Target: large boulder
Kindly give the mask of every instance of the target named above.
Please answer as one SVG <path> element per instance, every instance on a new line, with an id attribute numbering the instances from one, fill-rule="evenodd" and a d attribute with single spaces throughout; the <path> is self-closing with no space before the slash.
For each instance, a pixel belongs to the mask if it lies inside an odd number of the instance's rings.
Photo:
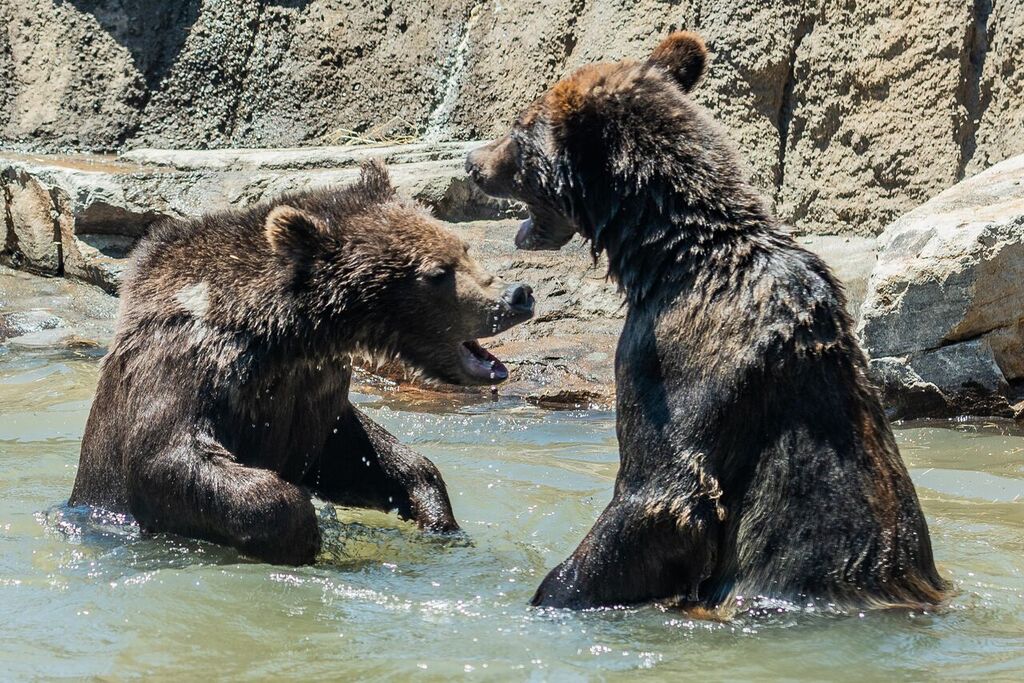
<path id="1" fill-rule="evenodd" d="M 1019 416 L 1024 412 L 1024 291 L 1024 155 L 1007 160 L 947 190 L 890 225 L 879 238 L 879 256 L 861 312 L 860 333 L 885 396 L 898 417 L 945 416 L 964 414 Z"/>

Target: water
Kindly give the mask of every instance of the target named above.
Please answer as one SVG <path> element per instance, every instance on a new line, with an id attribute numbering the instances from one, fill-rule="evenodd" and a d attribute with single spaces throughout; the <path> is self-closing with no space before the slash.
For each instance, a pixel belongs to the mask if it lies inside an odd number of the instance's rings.
<path id="1" fill-rule="evenodd" d="M 431 539 L 387 515 L 320 506 L 327 543 L 317 566 L 294 569 L 254 563 L 213 545 L 169 537 L 141 538 L 134 527 L 60 506 L 72 487 L 81 435 L 98 370 L 94 356 L 9 353 L 0 348 L 0 600 L 4 622 L 0 635 L 0 670 L 5 680 L 62 676 L 120 678 L 135 675 L 199 677 L 382 679 L 417 674 L 421 679 L 605 680 L 632 675 L 651 680 L 735 680 L 1018 679 L 1024 675 L 1024 436 L 1006 424 L 919 425 L 898 430 L 898 438 L 924 504 L 941 569 L 959 588 L 951 607 L 936 614 L 878 613 L 840 617 L 787 612 L 726 623 L 702 622 L 656 608 L 570 613 L 535 611 L 525 605 L 544 573 L 574 547 L 609 498 L 616 467 L 613 414 L 605 412 L 552 413 L 509 402 L 444 407 L 403 404 L 399 396 L 358 397 L 370 415 L 438 463 L 448 481 L 456 513 L 470 540 Z"/>

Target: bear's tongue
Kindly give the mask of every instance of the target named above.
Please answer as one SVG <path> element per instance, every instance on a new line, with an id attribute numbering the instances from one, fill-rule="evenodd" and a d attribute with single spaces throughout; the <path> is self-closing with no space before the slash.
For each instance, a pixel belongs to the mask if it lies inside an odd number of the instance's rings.
<path id="1" fill-rule="evenodd" d="M 471 377 L 489 382 L 498 383 L 508 378 L 508 369 L 495 356 L 485 349 L 476 341 L 465 341 L 460 347 L 460 359 L 462 360 L 463 368 Z"/>
<path id="2" fill-rule="evenodd" d="M 520 249 L 529 250 L 533 248 L 533 230 L 534 226 L 532 216 L 522 221 L 514 239 L 515 246 Z"/>

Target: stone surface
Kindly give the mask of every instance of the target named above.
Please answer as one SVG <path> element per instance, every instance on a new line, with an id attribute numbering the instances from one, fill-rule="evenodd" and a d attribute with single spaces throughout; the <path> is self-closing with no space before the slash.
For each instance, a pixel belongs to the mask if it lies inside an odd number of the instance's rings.
<path id="1" fill-rule="evenodd" d="M 360 0 L 190 0 L 172 3 L 149 0 L 0 1 L 0 144 L 35 151 L 304 146 L 334 144 L 353 134 L 378 139 L 412 136 L 428 141 L 479 139 L 500 133 L 520 110 L 565 72 L 590 60 L 644 57 L 664 34 L 679 27 L 699 30 L 714 53 L 710 73 L 697 95 L 740 146 L 756 181 L 774 198 L 783 220 L 806 232 L 874 235 L 897 216 L 965 177 L 1024 150 L 1024 71 L 1017 67 L 1024 45 L 1024 4 L 1017 0 L 809 1 L 800 3 L 622 0 L 393 1 L 385 4 Z"/>
<path id="2" fill-rule="evenodd" d="M 1010 414 L 1024 383 L 1024 155 L 1006 161 L 946 191 L 893 223 L 879 238 L 879 256 L 861 313 L 860 334 L 891 402 L 903 416 L 966 414 Z"/>
<path id="3" fill-rule="evenodd" d="M 856 316 L 860 310 L 867 291 L 869 278 L 877 263 L 876 239 L 854 236 L 808 235 L 796 236 L 797 243 L 821 257 L 830 267 L 843 285 L 847 300 L 847 308 L 852 316 Z"/>
<path id="4" fill-rule="evenodd" d="M 18 255 L 19 263 L 36 272 L 53 275 L 60 274 L 62 266 L 59 233 L 55 219 L 57 214 L 53 198 L 48 189 L 27 170 L 9 168 L 0 170 L 0 192 L 3 196 L 5 205 L 4 215 L 6 235 L 5 250 Z"/>
<path id="5" fill-rule="evenodd" d="M 968 174 L 973 174 L 1005 158 L 1009 153 L 1020 152 L 1021 132 L 1024 128 L 1024 109 L 1021 105 L 1021 95 L 1024 91 L 1024 70 L 1020 69 L 1020 55 L 1024 53 L 1024 4 L 1018 0 L 978 0 L 974 2 L 976 21 L 972 22 L 974 30 L 968 34 L 969 58 L 965 63 L 965 76 L 964 103 L 968 113 L 963 137 L 966 150 L 972 150 L 966 165 Z"/>
<path id="6" fill-rule="evenodd" d="M 12 349 L 59 350 L 93 350 L 98 355 L 111 338 L 117 309 L 117 299 L 97 289 L 69 279 L 42 277 L 0 266 L 0 356 Z"/>
<path id="7" fill-rule="evenodd" d="M 40 155 L 0 152 L 0 190 L 4 194 L 6 239 L 0 257 L 40 273 L 70 275 L 114 291 L 123 266 L 118 263 L 150 225 L 162 218 L 179 218 L 251 204 L 293 190 L 350 182 L 358 176 L 358 164 L 368 156 L 383 158 L 391 164 L 393 179 L 399 191 L 431 207 L 439 217 L 456 220 L 517 215 L 517 206 L 485 196 L 467 178 L 463 170 L 464 156 L 474 142 L 394 147 L 181 151 L 143 149 L 117 157 L 89 155 Z"/>
<path id="8" fill-rule="evenodd" d="M 515 206 L 486 199 L 465 178 L 461 167 L 467 144 L 365 149 L 229 150 L 191 151 L 141 150 L 116 158 L 83 156 L 0 155 L 0 171 L 43 188 L 45 210 L 19 218 L 19 230 L 58 230 L 62 247 L 64 275 L 115 291 L 134 243 L 158 217 L 185 217 L 268 199 L 282 192 L 355 179 L 358 162 L 370 155 L 387 159 L 399 190 L 428 204 L 442 218 L 459 221 L 451 227 L 470 244 L 485 267 L 511 282 L 525 282 L 534 287 L 538 300 L 537 318 L 498 337 L 487 345 L 512 368 L 512 380 L 501 386 L 501 394 L 516 395 L 548 408 L 611 404 L 614 396 L 614 350 L 625 312 L 615 287 L 605 280 L 604 264 L 594 264 L 587 247 L 577 240 L 558 253 L 516 251 L 512 240 L 519 221 L 498 219 L 517 210 Z M 860 304 L 874 260 L 874 239 L 805 235 L 798 238 L 804 246 L 822 255 L 846 284 L 852 308 Z M 18 252 L 16 240 L 6 259 L 32 265 L 31 256 Z M 404 384 L 402 368 L 384 368 L 387 378 Z M 369 386 L 377 386 L 372 375 L 364 375 Z M 466 221 L 484 214 L 492 220 Z"/>
<path id="9" fill-rule="evenodd" d="M 919 0 L 907 3 L 879 2 L 847 3 L 823 2 L 819 13 L 803 16 L 799 27 L 792 62 L 792 94 L 785 106 L 793 115 L 784 119 L 780 153 L 786 159 L 778 194 L 782 216 L 799 216 L 806 225 L 843 225 L 860 234 L 874 234 L 884 223 L 961 179 L 970 153 L 962 130 L 970 113 L 963 99 L 968 77 L 963 64 L 971 58 L 966 36 L 974 30 L 975 20 L 970 3 L 945 0 Z"/>

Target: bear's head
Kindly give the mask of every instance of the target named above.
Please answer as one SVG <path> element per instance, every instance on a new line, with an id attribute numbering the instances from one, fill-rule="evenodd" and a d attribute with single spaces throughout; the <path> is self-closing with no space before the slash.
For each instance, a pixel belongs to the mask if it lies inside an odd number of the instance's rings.
<path id="1" fill-rule="evenodd" d="M 486 193 L 525 202 L 531 217 L 521 225 L 515 243 L 523 249 L 559 249 L 578 232 L 591 241 L 595 254 L 602 249 L 602 230 L 623 208 L 623 199 L 643 195 L 647 184 L 669 178 L 699 192 L 704 162 L 719 151 L 705 120 L 688 96 L 704 73 L 708 54 L 702 39 L 691 32 L 675 32 L 660 43 L 648 59 L 586 65 L 562 80 L 527 107 L 505 136 L 469 153 L 465 169 Z M 630 210 L 647 210 L 634 205 Z"/>
<path id="2" fill-rule="evenodd" d="M 265 215 L 264 233 L 285 284 L 314 326 L 337 338 L 342 346 L 378 357 L 397 356 L 430 378 L 461 385 L 497 384 L 508 377 L 508 369 L 476 340 L 496 334 L 532 317 L 535 305 L 530 286 L 507 283 L 484 270 L 470 254 L 469 246 L 418 205 L 398 198 L 383 165 L 375 161 L 364 164 L 359 182 L 347 188 L 286 197 Z"/>

